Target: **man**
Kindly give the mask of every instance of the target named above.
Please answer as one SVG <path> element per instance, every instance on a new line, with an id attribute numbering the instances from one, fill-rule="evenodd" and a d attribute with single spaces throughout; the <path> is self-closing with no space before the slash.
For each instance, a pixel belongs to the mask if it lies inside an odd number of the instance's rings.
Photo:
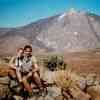
<path id="1" fill-rule="evenodd" d="M 31 84 L 29 84 L 28 80 L 35 81 L 36 84 L 41 91 L 43 89 L 40 77 L 39 72 L 39 67 L 38 67 L 36 58 L 33 56 L 32 55 L 32 47 L 30 45 L 26 45 L 24 48 L 24 56 L 23 63 L 21 67 L 18 71 L 18 75 L 22 77 L 21 78 L 20 82 L 22 82 L 24 86 L 25 89 L 30 93 L 32 93 L 32 89 Z"/>

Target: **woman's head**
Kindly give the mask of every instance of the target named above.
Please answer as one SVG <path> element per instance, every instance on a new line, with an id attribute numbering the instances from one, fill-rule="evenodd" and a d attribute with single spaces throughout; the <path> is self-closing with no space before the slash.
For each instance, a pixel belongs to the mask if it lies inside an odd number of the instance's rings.
<path id="1" fill-rule="evenodd" d="M 17 51 L 17 55 L 18 57 L 22 57 L 24 52 L 23 48 L 18 48 Z"/>

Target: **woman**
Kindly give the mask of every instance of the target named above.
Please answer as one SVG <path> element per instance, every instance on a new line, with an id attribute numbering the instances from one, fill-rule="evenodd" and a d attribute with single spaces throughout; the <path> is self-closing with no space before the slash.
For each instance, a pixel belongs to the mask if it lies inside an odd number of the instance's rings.
<path id="1" fill-rule="evenodd" d="M 17 51 L 17 56 L 11 58 L 10 63 L 9 61 L 10 69 L 8 75 L 11 76 L 9 77 L 14 79 L 17 78 L 20 83 L 22 81 L 21 77 L 19 73 L 19 71 L 23 63 L 23 58 L 24 58 L 23 54 L 24 52 L 23 48 L 19 48 Z"/>

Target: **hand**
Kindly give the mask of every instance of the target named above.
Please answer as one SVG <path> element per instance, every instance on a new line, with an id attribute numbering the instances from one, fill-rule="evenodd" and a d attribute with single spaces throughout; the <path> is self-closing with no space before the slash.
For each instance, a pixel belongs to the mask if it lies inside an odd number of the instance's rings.
<path id="1" fill-rule="evenodd" d="M 16 68 L 14 64 L 10 65 L 11 70 L 12 69 L 15 69 L 16 71 Z"/>
<path id="2" fill-rule="evenodd" d="M 29 72 L 27 76 L 26 75 L 27 78 L 31 76 L 32 76 L 32 72 Z"/>
<path id="3" fill-rule="evenodd" d="M 22 79 L 19 79 L 19 82 L 22 83 Z"/>
<path id="4" fill-rule="evenodd" d="M 34 73 L 38 71 L 40 70 L 37 68 L 36 68 L 31 71 Z"/>

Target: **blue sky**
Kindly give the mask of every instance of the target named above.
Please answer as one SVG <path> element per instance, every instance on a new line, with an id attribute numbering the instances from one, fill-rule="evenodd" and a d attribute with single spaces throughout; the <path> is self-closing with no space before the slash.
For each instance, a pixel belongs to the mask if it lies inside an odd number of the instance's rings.
<path id="1" fill-rule="evenodd" d="M 74 8 L 78 10 L 88 11 L 93 12 L 99 15 L 100 15 L 100 0 L 0 0 L 0 27 L 16 27 L 25 25 L 38 20 L 42 18 L 46 18 L 46 17 L 55 15 L 56 14 L 62 13 L 69 10 L 70 8 Z"/>

